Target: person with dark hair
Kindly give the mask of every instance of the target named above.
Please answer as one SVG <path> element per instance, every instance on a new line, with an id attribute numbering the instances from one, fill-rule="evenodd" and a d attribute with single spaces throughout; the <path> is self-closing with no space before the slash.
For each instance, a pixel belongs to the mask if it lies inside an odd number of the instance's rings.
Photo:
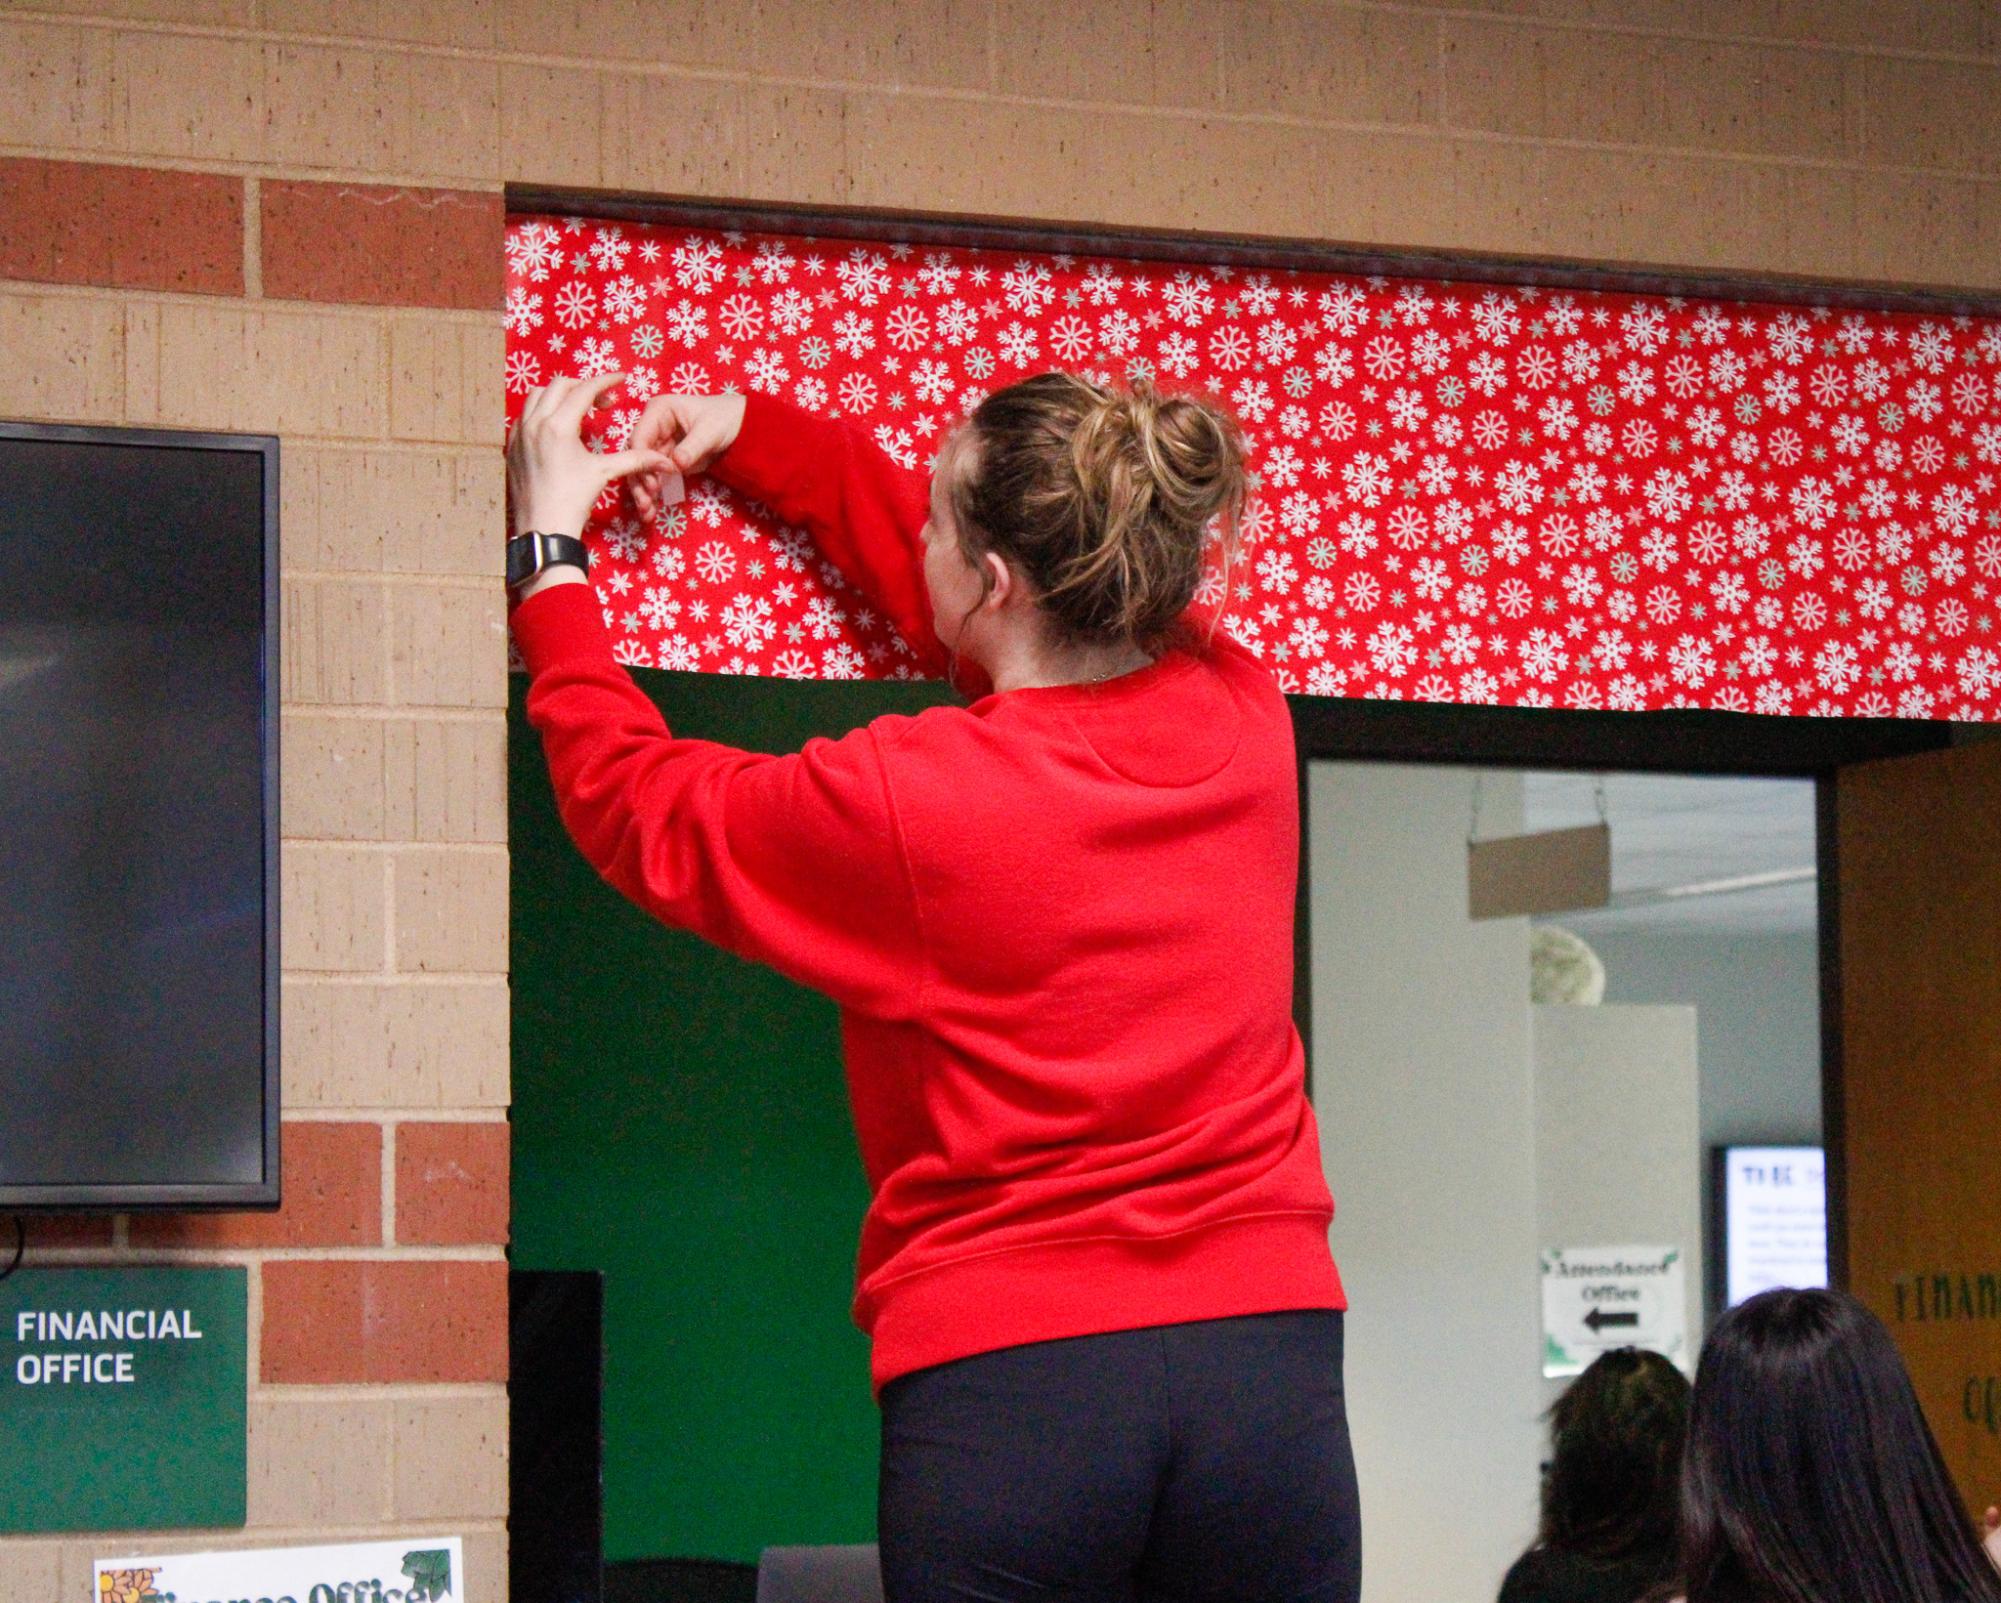
<path id="1" fill-rule="evenodd" d="M 1565 1391 L 1549 1412 L 1552 1456 L 1544 1471 L 1541 1526 L 1536 1543 L 1511 1568 L 1499 1593 L 1500 1603 L 1633 1603 L 1668 1579 L 1674 1569 L 1677 1497 L 1690 1394 L 1689 1382 L 1671 1362 L 1655 1353 L 1625 1347 L 1602 1354 Z"/>
<path id="2" fill-rule="evenodd" d="M 1948 1472 L 1893 1341 L 1877 1317 L 1851 1296 L 1833 1290 L 1782 1290 L 1760 1293 L 1722 1315 L 1705 1342 L 1695 1383 L 1682 1486 L 1681 1578 L 1687 1603 L 2001 1603 L 2001 1580 Z"/>
<path id="3" fill-rule="evenodd" d="M 1355 1603 L 1360 1568 L 1357 1502 L 1341 1375 L 1343 1294 L 1327 1242 L 1331 1207 L 1291 1004 L 1299 832 L 1296 753 L 1285 697 L 1259 662 L 1190 608 L 1232 546 L 1248 473 L 1235 420 L 1209 401 L 1049 373 L 995 391 L 944 441 L 931 481 L 896 466 L 858 424 L 811 416 L 766 396 L 665 396 L 646 405 L 627 453 L 596 455 L 581 442 L 584 420 L 619 377 L 561 381 L 529 395 L 509 445 L 516 638 L 562 819 L 583 852 L 616 888 L 653 914 L 831 995 L 841 1006 L 850 1093 L 871 1199 L 862 1227 L 855 1304 L 883 1413 L 878 1532 L 888 1603 L 941 1599 Z M 640 514 L 653 515 L 661 474 L 707 472 L 800 529 L 895 625 L 919 666 L 986 693 L 772 757 L 677 737 L 614 657 L 604 609 L 575 564 L 575 539 L 604 488 L 629 477 Z"/>

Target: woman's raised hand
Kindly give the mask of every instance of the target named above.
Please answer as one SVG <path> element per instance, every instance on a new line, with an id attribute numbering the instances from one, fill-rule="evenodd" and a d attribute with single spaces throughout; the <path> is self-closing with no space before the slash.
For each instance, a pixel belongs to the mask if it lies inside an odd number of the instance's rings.
<path id="1" fill-rule="evenodd" d="M 533 531 L 580 536 L 595 502 L 608 484 L 632 474 L 666 469 L 671 465 L 663 452 L 633 443 L 632 448 L 616 453 L 593 452 L 582 442 L 583 419 L 624 376 L 615 372 L 587 380 L 562 378 L 529 392 L 510 439 L 507 452 L 509 494 L 515 533 Z"/>
<path id="2" fill-rule="evenodd" d="M 705 395 L 673 394 L 656 397 L 646 405 L 631 434 L 632 448 L 666 454 L 667 465 L 638 474 L 631 484 L 634 505 L 644 518 L 652 518 L 659 507 L 664 475 L 668 472 L 687 474 L 705 471 L 736 439 L 746 410 L 743 395 Z"/>

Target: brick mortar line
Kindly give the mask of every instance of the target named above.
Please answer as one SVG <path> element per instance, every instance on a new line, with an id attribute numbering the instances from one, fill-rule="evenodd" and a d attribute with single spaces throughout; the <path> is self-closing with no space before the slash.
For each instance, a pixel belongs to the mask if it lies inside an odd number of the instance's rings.
<path id="1" fill-rule="evenodd" d="M 358 839 L 349 837 L 297 836 L 288 834 L 281 837 L 281 850 L 287 846 L 338 847 L 344 849 L 361 849 L 390 858 L 424 852 L 449 851 L 455 853 L 481 856 L 504 857 L 508 851 L 505 842 L 481 841 L 421 841 Z"/>
<path id="2" fill-rule="evenodd" d="M 449 1124 L 508 1124 L 508 1105 L 485 1107 L 461 1105 L 432 1109 L 404 1104 L 388 1105 L 358 1104 L 351 1107 L 336 1107 L 287 1109 L 280 1115 L 283 1123 L 377 1123 L 387 1125 L 430 1123 Z"/>
<path id="3" fill-rule="evenodd" d="M 1019 96 L 977 96 L 962 92 L 921 90 L 896 93 L 898 100 L 934 99 L 997 104 L 1028 110 L 1053 110 L 1147 116 L 1176 121 L 1212 121 L 1234 126 L 1296 128 L 1317 132 L 1394 135 L 1444 143 L 1465 142 L 1504 147 L 1716 161 L 1733 165 L 1780 167 L 1841 174 L 1947 178 L 1957 181 L 2001 184 L 2001 161 L 1992 169 L 1933 168 L 1911 163 L 1880 163 L 1835 156 L 1804 156 L 1787 153 L 1688 145 L 1626 143 L 1548 135 L 1528 135 L 1454 125 L 1441 120 L 1413 123 L 1319 119 L 1289 114 L 1248 115 L 1196 109 Z"/>
<path id="4" fill-rule="evenodd" d="M 246 1276 L 248 1285 L 246 1341 L 247 1376 L 250 1390 L 254 1392 L 261 1383 L 263 1314 L 262 1273 L 253 1273 Z"/>
<path id="5" fill-rule="evenodd" d="M 511 1110 L 510 1104 L 497 1103 L 483 1109 L 460 1104 L 434 1111 L 425 1108 L 364 1106 L 329 1105 L 323 1108 L 309 1105 L 289 1109 L 284 1116 L 286 1123 L 367 1123 L 391 1118 L 403 1123 L 508 1123 Z"/>
<path id="6" fill-rule="evenodd" d="M 101 302 L 128 308 L 136 306 L 183 306 L 208 309 L 234 308 L 251 315 L 319 315 L 345 321 L 382 323 L 386 335 L 396 323 L 439 324 L 470 328 L 502 328 L 503 309 L 484 310 L 390 305 L 350 302 L 287 300 L 143 289 L 122 289 L 112 286 L 0 278 L 0 294 L 45 296 Z M 476 447 L 478 442 L 439 441 L 443 444 Z M 0 157 L 10 153 L 0 148 Z"/>
<path id="7" fill-rule="evenodd" d="M 1867 120 L 1865 114 L 1868 97 L 1864 92 L 1863 73 L 1859 62 L 1844 62 L 1839 71 L 1839 109 L 1842 149 L 1851 158 L 1860 159 L 1867 147 Z"/>
<path id="8" fill-rule="evenodd" d="M 285 836 L 287 843 L 314 846 L 363 847 L 394 847 L 410 850 L 432 849 L 439 850 L 457 849 L 463 847 L 506 848 L 506 841 L 492 838 L 411 838 L 402 834 L 350 835 Z"/>
<path id="9" fill-rule="evenodd" d="M 1769 34 L 1688 30 L 1626 22 L 1558 17 L 1531 17 L 1475 6 L 1446 7 L 1398 4 L 1391 0 L 1344 0 L 1340 5 L 1312 5 L 1311 9 L 1435 19 L 1441 24 L 1451 21 L 1475 21 L 1528 31 L 1539 29 L 1676 41 L 1690 43 L 1744 46 L 1835 57 L 1939 62 L 2001 68 L 2001 45 L 1987 53 L 1903 48 L 1891 45 L 1848 43 Z"/>
<path id="10" fill-rule="evenodd" d="M 102 1552 L 109 1539 L 131 1535 L 130 1544 L 120 1544 L 120 1552 L 156 1552 L 147 1542 L 181 1544 L 200 1543 L 241 1534 L 282 1541 L 298 1538 L 318 1546 L 314 1540 L 356 1540 L 378 1535 L 399 1536 L 407 1532 L 412 1536 L 457 1535 L 463 1533 L 506 1534 L 506 1516 L 479 1516 L 460 1519 L 426 1517 L 403 1520 L 392 1517 L 367 1523 L 334 1522 L 306 1525 L 252 1524 L 221 1530 L 187 1530 L 168 1532 L 114 1532 L 110 1533 L 62 1532 L 11 1537 L 3 1539 L 95 1546 Z"/>
<path id="11" fill-rule="evenodd" d="M 286 714 L 319 717 L 342 721 L 393 722 L 453 722 L 507 724 L 505 707 L 477 708 L 443 707 L 431 709 L 371 704 L 329 704 L 306 702 L 286 702 L 281 704 L 281 717 Z"/>
<path id="12" fill-rule="evenodd" d="M 341 707 L 349 708 L 366 717 L 387 717 L 393 715 L 406 715 L 412 718 L 436 718 L 447 721 L 458 713 L 473 714 L 505 713 L 506 703 L 503 699 L 490 705 L 465 706 L 461 704 L 430 704 L 414 701 L 390 703 L 362 702 L 334 703 L 284 702 L 281 710 L 290 712 L 323 710 L 332 715 Z"/>
<path id="13" fill-rule="evenodd" d="M 386 377 L 387 385 L 383 396 L 388 424 L 393 428 L 396 415 L 396 397 L 399 386 L 395 356 L 393 331 L 386 325 L 380 325 L 377 334 L 379 372 Z M 383 622 L 382 662 L 382 694 L 393 701 L 397 693 L 397 658 L 393 621 L 385 615 Z M 337 522 L 335 517 L 322 516 L 316 520 L 324 532 L 327 525 Z M 316 512 L 323 497 L 315 494 Z"/>
<path id="14" fill-rule="evenodd" d="M 458 1397 L 469 1399 L 503 1399 L 509 1394 L 506 1382 L 385 1382 L 377 1384 L 362 1382 L 320 1383 L 298 1382 L 267 1382 L 255 1388 L 268 1402 L 295 1400 L 306 1403 L 320 1402 L 443 1401 Z"/>
<path id="15" fill-rule="evenodd" d="M 449 180 L 392 169 L 375 170 L 341 167 L 320 167 L 206 157 L 174 153 L 150 156 L 121 147 L 105 149 L 43 144 L 28 145 L 0 142 L 0 156 L 201 174 L 258 178 L 274 182 L 305 182 L 419 190 L 440 190 L 503 195 L 507 180 L 478 175 Z M 0 22 L 20 13 L 0 12 Z"/>
<path id="16" fill-rule="evenodd" d="M 343 976 L 364 978 L 375 983 L 385 983 L 407 979 L 429 971 L 415 970 L 400 970 L 384 967 L 357 970 L 285 969 L 283 978 L 293 980 L 319 980 Z M 504 969 L 481 970 L 452 970 L 454 974 L 470 977 L 496 979 L 507 978 L 509 971 Z"/>
<path id="17" fill-rule="evenodd" d="M 504 317 L 504 306 L 482 307 L 440 306 L 412 303 L 306 299 L 264 296 L 260 293 L 256 305 L 276 310 L 315 311 L 331 309 L 362 313 L 387 313 L 409 318 L 447 319 L 455 323 L 481 326 L 489 322 L 500 323 Z M 193 297 L 211 302 L 229 297 Z"/>
<path id="18" fill-rule="evenodd" d="M 505 989 L 506 973 L 497 971 L 468 971 L 461 973 L 436 973 L 415 971 L 391 975 L 376 971 L 288 971 L 283 977 L 317 985 L 356 987 L 379 985 L 386 980 L 402 985 L 480 989 Z"/>
<path id="19" fill-rule="evenodd" d="M 257 174 L 244 175 L 242 186 L 243 204 L 243 265 L 244 299 L 261 299 L 263 295 L 261 203 L 261 179 Z"/>
<path id="20" fill-rule="evenodd" d="M 281 580 L 297 579 L 319 581 L 374 581 L 412 589 L 427 584 L 446 589 L 473 588 L 488 584 L 499 587 L 504 579 L 498 567 L 492 574 L 471 573 L 457 570 L 435 572 L 420 570 L 368 568 L 315 568 L 286 566 L 281 568 Z M 291 444 L 291 436 L 283 436 L 284 443 Z M 500 547 L 496 538 L 496 553 Z"/>
<path id="21" fill-rule="evenodd" d="M 419 456 L 429 459 L 450 456 L 486 461 L 489 457 L 497 469 L 504 461 L 500 446 L 458 445 L 440 449 L 416 442 L 382 438 L 373 441 L 356 437 L 295 433 L 288 433 L 285 438 L 287 444 L 308 445 L 320 450 L 356 454 L 371 452 Z"/>
<path id="22" fill-rule="evenodd" d="M 1702 159 L 1903 177 L 1931 177 L 1973 182 L 2001 182 L 2001 164 L 1987 169 L 1939 167 L 1896 161 L 1875 162 L 1842 154 L 1811 156 L 1737 148 L 1572 139 L 1557 135 L 1525 135 L 1449 124 L 1440 118 L 1421 122 L 1393 122 L 1313 117 L 1286 113 L 1247 114 L 1222 108 L 1029 96 L 942 87 L 892 88 L 866 81 L 757 75 L 719 69 L 671 68 L 663 70 L 584 58 L 551 58 L 533 63 L 626 76 L 740 84 L 909 101 L 930 100 L 1043 110 L 1151 117 L 1173 122 L 1208 121 L 1236 126 L 1298 128 L 1322 132 L 1395 135 L 1509 146 Z M 430 178 L 376 175 L 352 168 L 273 168 L 257 162 L 225 162 L 172 156 L 150 159 L 138 154 L 83 151 L 78 147 L 0 145 L 0 155 L 276 178 L 283 170 L 302 181 L 398 184 L 414 187 L 501 191 L 512 181 L 433 174 Z M 1997 73 L 1997 92 L 2001 92 L 2001 63 L 1987 62 Z M 344 303 L 272 302 L 312 307 Z M 211 302 L 228 297 L 189 296 L 193 300 Z"/>
<path id="23" fill-rule="evenodd" d="M 83 1246 L 30 1250 L 24 1263 L 42 1262 L 65 1265 L 158 1266 L 190 1265 L 260 1267 L 271 1262 L 457 1263 L 506 1263 L 507 1246 L 489 1243 L 442 1247 L 425 1244 L 332 1247 L 320 1246 L 195 1247 L 144 1244 L 124 1249 Z"/>
<path id="24" fill-rule="evenodd" d="M 321 568 L 281 566 L 280 580 L 327 580 L 375 584 L 394 589 L 482 590 L 489 586 L 500 589 L 504 576 L 497 570 L 491 575 L 454 572 L 429 573 L 398 570 Z"/>
<path id="25" fill-rule="evenodd" d="M 1522 30 L 1544 29 L 1711 44 L 1750 46 L 1802 53 L 1950 63 L 1989 67 L 2001 66 L 2001 43 L 1988 52 L 1919 49 L 1886 44 L 1852 43 L 1760 33 L 1684 29 L 1596 19 L 1530 17 L 1476 6 L 1407 5 L 1388 0 L 1342 0 L 1337 4 L 1307 2 L 1299 10 L 1405 16 L 1424 21 L 1476 21 Z M 542 51 L 510 50 L 498 45 L 457 45 L 363 34 L 316 33 L 268 27 L 77 15 L 65 12 L 22 9 L 8 12 L 8 19 L 130 34 L 152 34 L 315 48 L 362 49 L 387 54 L 513 65 L 549 66 L 598 65 L 601 58 Z M 741 76 L 777 82 L 782 76 L 742 71 Z M 988 13 L 997 20 L 997 6 Z"/>

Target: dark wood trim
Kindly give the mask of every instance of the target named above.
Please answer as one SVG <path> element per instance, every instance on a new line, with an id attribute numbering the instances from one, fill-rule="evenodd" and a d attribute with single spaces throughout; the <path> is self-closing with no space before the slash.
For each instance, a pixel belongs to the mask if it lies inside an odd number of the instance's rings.
<path id="1" fill-rule="evenodd" d="M 1848 1221 L 1845 1153 L 1846 1121 L 1843 1051 L 1840 923 L 1839 776 L 1830 773 L 1820 776 L 1816 789 L 1819 991 L 1821 1062 L 1822 1142 L 1825 1157 L 1826 1233 L 1830 1285 L 1848 1290 Z"/>
<path id="2" fill-rule="evenodd" d="M 1309 763 L 1302 757 L 1297 763 L 1299 835 L 1299 854 L 1294 915 L 1294 964 L 1293 1009 L 1295 1025 L 1303 1045 L 1306 1092 L 1310 1101 L 1314 1086 L 1312 1047 L 1313 1034 L 1312 1013 L 1311 913 L 1308 838 L 1307 834 Z"/>
<path id="3" fill-rule="evenodd" d="M 787 233 L 819 238 L 898 242 L 1264 268 L 1683 297 L 1715 300 L 1970 316 L 2001 316 L 2001 294 L 1886 281 L 1836 281 L 1793 275 L 1700 271 L 1663 264 L 1593 262 L 1585 259 L 1395 247 L 1294 237 L 1123 227 L 1085 221 L 1012 219 L 990 214 L 742 201 L 617 190 L 510 184 L 503 195 L 508 212 L 585 217 L 726 231 Z"/>
<path id="4" fill-rule="evenodd" d="M 1329 759 L 1558 770 L 1657 772 L 1750 777 L 1820 777 L 1845 764 L 1940 750 L 1954 743 L 1955 724 L 1909 720 L 1776 717 L 1703 711 L 1601 712 L 1294 696 L 1289 698 L 1301 760 Z"/>

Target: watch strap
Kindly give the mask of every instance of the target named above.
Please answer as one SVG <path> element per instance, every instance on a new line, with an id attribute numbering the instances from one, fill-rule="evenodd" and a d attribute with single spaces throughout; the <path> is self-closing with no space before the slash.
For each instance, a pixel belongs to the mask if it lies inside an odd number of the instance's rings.
<path id="1" fill-rule="evenodd" d="M 517 588 L 551 566 L 563 563 L 589 573 L 589 553 L 581 540 L 569 535 L 531 531 L 510 538 L 506 544 L 505 582 L 510 589 Z"/>

